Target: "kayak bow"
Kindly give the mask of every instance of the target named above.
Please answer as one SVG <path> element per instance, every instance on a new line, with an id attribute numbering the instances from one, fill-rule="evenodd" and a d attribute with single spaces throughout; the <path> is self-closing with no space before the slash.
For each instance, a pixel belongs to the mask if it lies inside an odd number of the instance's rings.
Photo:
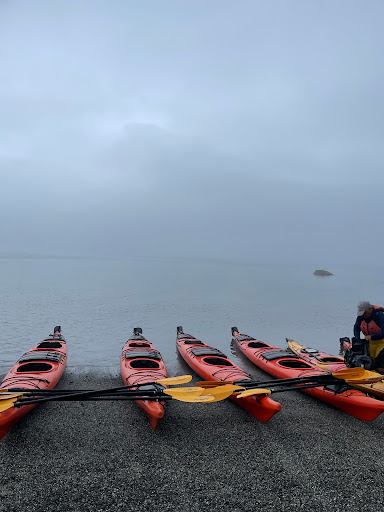
<path id="1" fill-rule="evenodd" d="M 123 347 L 120 364 L 121 374 L 125 385 L 135 385 L 133 389 L 142 390 L 165 389 L 155 384 L 147 384 L 168 377 L 167 369 L 160 353 L 155 348 L 142 334 L 142 328 L 134 328 L 133 334 L 127 341 Z M 158 426 L 160 421 L 164 415 L 164 409 L 165 401 L 136 400 L 136 402 L 144 411 L 154 431 Z"/>
<path id="2" fill-rule="evenodd" d="M 10 370 L 6 375 L 0 385 L 0 389 L 7 388 L 17 387 L 34 390 L 45 389 L 51 389 L 55 387 L 62 375 L 65 369 L 67 361 L 67 345 L 65 340 L 61 333 L 61 326 L 56 326 L 52 335 L 45 339 L 23 355 Z M 13 408 L 0 413 L 0 438 L 1 440 L 18 421 L 35 407 L 35 405 L 30 405 L 20 408 Z"/>

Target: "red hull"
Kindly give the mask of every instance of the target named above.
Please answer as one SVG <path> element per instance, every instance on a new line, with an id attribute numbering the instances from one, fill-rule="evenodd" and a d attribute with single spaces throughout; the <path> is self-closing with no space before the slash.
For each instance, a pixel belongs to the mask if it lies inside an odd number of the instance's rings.
<path id="1" fill-rule="evenodd" d="M 287 339 L 289 349 L 291 350 L 302 359 L 315 365 L 316 366 L 329 372 L 334 372 L 348 368 L 346 367 L 342 358 L 332 355 L 322 351 L 318 351 L 298 344 L 297 343 Z M 372 395 L 384 401 L 384 379 L 377 382 L 371 383 L 366 383 L 354 384 L 354 387 L 365 393 Z M 371 372 L 372 376 L 380 377 L 380 374 L 375 372 Z M 350 343 L 343 341 L 344 345 L 350 345 Z M 307 353 L 312 350 L 311 354 Z"/>
<path id="2" fill-rule="evenodd" d="M 304 377 L 329 374 L 327 371 L 320 369 L 289 352 L 285 351 L 278 347 L 267 344 L 249 336 L 233 331 L 233 337 L 234 341 L 239 348 L 248 359 L 262 370 L 279 379 Z M 303 391 L 315 397 L 336 407 L 350 415 L 365 421 L 371 421 L 378 417 L 384 410 L 384 403 L 368 396 L 357 389 L 350 389 L 340 392 L 325 386 L 315 388 L 303 389 Z"/>
<path id="3" fill-rule="evenodd" d="M 65 369 L 67 361 L 67 345 L 65 339 L 61 336 L 60 331 L 57 331 L 44 340 L 23 355 L 7 374 L 0 385 L 0 388 L 6 389 L 16 387 L 34 390 L 39 389 L 50 389 L 55 387 L 62 375 Z M 0 413 L 0 439 L 2 439 L 17 422 L 35 407 L 35 405 L 20 407 L 14 407 L 5 411 Z"/>
<path id="4" fill-rule="evenodd" d="M 178 331 L 177 338 L 177 347 L 181 355 L 188 365 L 202 378 L 206 380 L 228 381 L 247 380 L 251 380 L 251 376 L 230 360 L 223 354 L 219 351 L 188 334 Z M 249 397 L 237 399 L 235 395 L 231 395 L 231 399 L 257 419 L 262 422 L 268 422 L 275 414 L 281 410 L 281 404 L 266 396 L 262 397 Z M 198 355 L 200 350 L 203 355 Z"/>
<path id="5" fill-rule="evenodd" d="M 121 374 L 125 385 L 137 385 L 133 390 L 148 383 L 163 379 L 168 377 L 167 370 L 160 354 L 155 348 L 141 333 L 141 328 L 129 338 L 123 347 L 120 364 Z M 160 421 L 164 415 L 164 401 L 137 400 L 136 402 L 144 411 L 154 431 L 158 426 Z"/>

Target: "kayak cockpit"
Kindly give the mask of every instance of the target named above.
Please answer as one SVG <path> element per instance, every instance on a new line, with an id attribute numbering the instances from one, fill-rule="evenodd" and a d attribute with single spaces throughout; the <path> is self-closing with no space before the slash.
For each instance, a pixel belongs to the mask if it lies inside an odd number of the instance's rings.
<path id="1" fill-rule="evenodd" d="M 195 348 L 191 348 L 190 351 L 194 356 L 198 357 L 205 356 L 200 360 L 208 365 L 217 366 L 234 366 L 234 364 L 228 359 L 226 355 L 219 350 L 215 348 L 208 346 L 204 346 L 201 348 L 199 347 Z"/>
<path id="2" fill-rule="evenodd" d="M 205 357 L 202 359 L 204 363 L 215 366 L 235 366 L 227 359 L 226 359 L 218 357 Z"/>
<path id="3" fill-rule="evenodd" d="M 155 360 L 149 359 L 133 359 L 135 360 L 129 362 L 129 364 L 132 368 L 139 369 L 159 369 L 160 367 L 159 362 L 158 364 Z"/>
<path id="4" fill-rule="evenodd" d="M 285 360 L 281 360 L 277 362 L 278 365 L 284 367 L 284 368 L 303 369 L 309 369 L 313 370 L 313 366 L 308 364 L 305 362 L 298 359 L 295 360 L 289 359 Z"/>
<path id="5" fill-rule="evenodd" d="M 336 356 L 327 356 L 329 357 L 324 357 L 318 358 L 319 361 L 323 363 L 344 363 L 344 359 Z"/>
<path id="6" fill-rule="evenodd" d="M 27 373 L 42 372 L 46 372 L 51 371 L 53 368 L 52 364 L 40 362 L 35 362 L 37 363 L 27 363 L 19 366 L 16 371 L 18 373 Z"/>
<path id="7" fill-rule="evenodd" d="M 263 342 L 257 341 L 253 341 L 248 343 L 248 347 L 253 348 L 264 348 L 269 346 L 269 345 Z"/>
<path id="8" fill-rule="evenodd" d="M 62 348 L 63 344 L 57 341 L 43 341 L 35 348 L 39 349 L 56 348 Z"/>

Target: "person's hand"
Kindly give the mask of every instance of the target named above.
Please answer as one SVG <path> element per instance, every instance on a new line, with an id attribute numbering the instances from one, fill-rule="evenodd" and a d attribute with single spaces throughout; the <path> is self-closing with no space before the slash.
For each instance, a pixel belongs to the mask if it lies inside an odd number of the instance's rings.
<path id="1" fill-rule="evenodd" d="M 366 337 L 365 335 L 365 340 L 367 341 L 371 341 L 371 335 L 367 335 Z"/>

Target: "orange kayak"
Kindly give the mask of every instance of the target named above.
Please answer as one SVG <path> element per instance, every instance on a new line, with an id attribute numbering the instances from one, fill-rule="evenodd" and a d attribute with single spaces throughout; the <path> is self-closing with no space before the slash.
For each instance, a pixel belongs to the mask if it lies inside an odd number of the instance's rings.
<path id="1" fill-rule="evenodd" d="M 183 328 L 180 325 L 177 329 L 177 347 L 179 352 L 188 365 L 202 378 L 206 380 L 229 381 L 227 382 L 252 380 L 251 376 L 233 362 L 222 352 L 183 332 Z M 254 396 L 241 398 L 237 399 L 235 394 L 230 396 L 233 401 L 244 409 L 261 422 L 268 422 L 275 414 L 281 410 L 281 404 L 273 400 L 267 396 Z"/>
<path id="2" fill-rule="evenodd" d="M 18 388 L 35 390 L 44 389 L 50 389 L 55 387 L 62 375 L 65 369 L 67 361 L 67 345 L 65 340 L 61 333 L 61 326 L 56 326 L 52 335 L 45 339 L 23 355 L 11 369 L 4 378 L 0 385 L 1 389 Z M 1 440 L 18 421 L 35 407 L 35 404 L 21 407 L 13 407 L 0 413 L 0 438 Z"/>
<path id="3" fill-rule="evenodd" d="M 234 342 L 247 358 L 262 370 L 279 379 L 324 376 L 330 373 L 325 370 L 317 367 L 310 362 L 299 357 L 292 353 L 239 332 L 237 327 L 232 327 L 232 334 Z M 338 408 L 348 414 L 364 421 L 371 421 L 378 417 L 384 410 L 384 402 L 371 397 L 364 393 L 342 383 L 334 385 L 324 385 L 317 387 L 302 390 L 307 393 Z"/>
<path id="4" fill-rule="evenodd" d="M 165 387 L 154 384 L 148 384 L 168 377 L 168 373 L 161 355 L 155 348 L 142 334 L 142 328 L 134 328 L 134 332 L 124 345 L 122 352 L 120 364 L 121 374 L 125 385 L 138 385 L 131 389 L 150 390 L 157 389 L 161 390 Z M 165 401 L 137 400 L 135 401 L 144 411 L 153 429 L 156 429 L 164 415 L 164 409 Z"/>

